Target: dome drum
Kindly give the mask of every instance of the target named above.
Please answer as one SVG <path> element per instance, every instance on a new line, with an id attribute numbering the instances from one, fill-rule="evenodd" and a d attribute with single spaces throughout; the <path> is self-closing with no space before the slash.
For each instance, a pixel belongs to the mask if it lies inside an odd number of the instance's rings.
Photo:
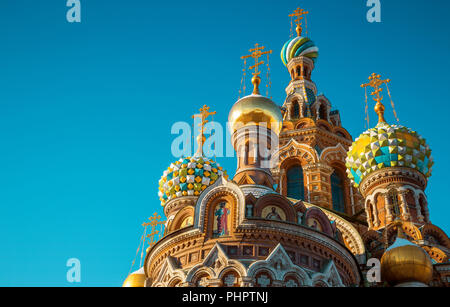
<path id="1" fill-rule="evenodd" d="M 370 174 L 362 180 L 359 186 L 359 189 L 364 198 L 372 193 L 374 189 L 383 187 L 389 185 L 393 183 L 402 184 L 409 184 L 415 186 L 421 190 L 425 190 L 427 183 L 426 177 L 420 172 L 414 169 L 409 168 L 405 167 L 390 167 L 390 168 L 378 170 Z"/>

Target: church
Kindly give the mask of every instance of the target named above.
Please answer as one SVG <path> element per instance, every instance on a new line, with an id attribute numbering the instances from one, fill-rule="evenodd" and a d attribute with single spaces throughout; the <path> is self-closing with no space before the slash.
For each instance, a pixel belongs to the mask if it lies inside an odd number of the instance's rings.
<path id="1" fill-rule="evenodd" d="M 438 287 L 450 286 L 450 238 L 430 218 L 426 193 L 428 179 L 431 175 L 433 162 L 430 148 L 423 137 L 410 128 L 385 122 L 382 92 L 390 81 L 374 73 L 362 87 L 371 90 L 379 123 L 354 139 L 342 125 L 339 112 L 323 94 L 319 94 L 312 76 L 320 50 L 309 37 L 303 36 L 303 19 L 309 13 L 297 8 L 290 16 L 295 18 L 297 36 L 290 38 L 281 49 L 281 59 L 290 77 L 282 107 L 260 93 L 259 57 L 269 52 L 257 44 L 248 57 L 255 59 L 252 94 L 241 98 L 230 108 L 229 117 L 232 144 L 237 154 L 237 167 L 232 178 L 213 158 L 204 156 L 202 148 L 207 139 L 203 132 L 207 117 L 212 114 L 207 106 L 200 109 L 201 127 L 197 140 L 199 150 L 191 157 L 183 157 L 174 162 L 164 171 L 159 184 L 159 195 L 166 219 L 163 226 L 155 217 L 149 225 L 155 234 L 156 226 L 161 225 L 161 237 L 150 244 L 146 251 L 143 266 L 128 276 L 122 286 L 129 287 Z"/>

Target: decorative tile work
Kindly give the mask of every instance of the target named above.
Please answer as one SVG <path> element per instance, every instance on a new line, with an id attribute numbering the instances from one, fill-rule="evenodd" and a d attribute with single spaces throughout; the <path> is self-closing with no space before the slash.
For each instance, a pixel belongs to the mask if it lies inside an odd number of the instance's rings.
<path id="1" fill-rule="evenodd" d="M 352 181 L 355 187 L 359 187 L 359 185 L 364 178 L 374 171 L 388 167 L 394 167 L 398 166 L 409 167 L 417 170 L 427 177 L 431 176 L 431 168 L 433 164 L 433 160 L 431 156 L 431 150 L 424 139 L 414 131 L 402 126 L 396 125 L 390 125 L 386 123 L 379 123 L 376 127 L 368 130 L 359 136 L 353 143 L 348 152 L 346 160 L 347 174 Z"/>
<path id="2" fill-rule="evenodd" d="M 214 161 L 205 157 L 199 156 L 193 156 L 195 157 L 182 158 L 171 164 L 169 168 L 165 171 L 159 182 L 159 195 L 162 207 L 168 201 L 175 198 L 185 196 L 197 196 L 210 185 L 214 184 L 217 179 L 221 176 L 228 180 L 228 176 L 224 170 Z"/>

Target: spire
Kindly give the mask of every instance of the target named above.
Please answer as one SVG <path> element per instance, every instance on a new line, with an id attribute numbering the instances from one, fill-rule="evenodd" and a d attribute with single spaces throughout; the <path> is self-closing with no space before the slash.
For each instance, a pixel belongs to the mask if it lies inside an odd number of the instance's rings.
<path id="1" fill-rule="evenodd" d="M 292 18 L 295 17 L 296 17 L 295 22 L 297 27 L 296 28 L 297 35 L 300 37 L 302 33 L 303 28 L 302 27 L 302 21 L 304 17 L 305 19 L 305 29 L 306 27 L 306 15 L 310 13 L 300 8 L 297 8 L 293 13 L 288 16 Z M 305 15 L 305 17 L 302 16 Z M 292 32 L 292 27 L 291 30 Z"/>
<path id="2" fill-rule="evenodd" d="M 379 119 L 378 123 L 386 123 L 384 116 L 385 107 L 382 103 L 383 97 L 381 93 L 383 89 L 379 87 L 383 84 L 388 84 L 391 80 L 389 79 L 381 80 L 381 75 L 373 73 L 369 78 L 370 82 L 365 84 L 360 85 L 363 88 L 371 87 L 375 90 L 370 94 L 375 97 L 373 97 L 373 99 L 376 103 L 374 110 L 378 115 Z"/>
<path id="3" fill-rule="evenodd" d="M 252 83 L 254 87 L 252 94 L 256 95 L 260 95 L 259 89 L 259 85 L 261 81 L 261 79 L 258 75 L 262 72 L 257 68 L 261 65 L 264 64 L 264 61 L 259 61 L 259 58 L 263 55 L 272 53 L 272 50 L 266 51 L 262 51 L 266 48 L 264 46 L 260 46 L 256 43 L 254 48 L 249 50 L 250 54 L 251 55 L 242 56 L 241 59 L 245 60 L 250 57 L 254 58 L 255 62 L 254 66 L 249 67 L 250 70 L 254 69 L 253 76 L 251 80 Z"/>
<path id="4" fill-rule="evenodd" d="M 199 125 L 200 129 L 199 130 L 200 134 L 197 138 L 198 145 L 198 149 L 195 155 L 200 156 L 204 155 L 203 154 L 203 146 L 206 140 L 206 138 L 204 135 L 204 127 L 209 121 L 206 119 L 211 115 L 215 115 L 217 111 L 211 112 L 209 112 L 210 107 L 204 104 L 203 108 L 199 109 L 200 113 L 201 114 L 196 114 L 191 117 L 194 118 L 198 117 L 201 119 L 201 123 Z"/>

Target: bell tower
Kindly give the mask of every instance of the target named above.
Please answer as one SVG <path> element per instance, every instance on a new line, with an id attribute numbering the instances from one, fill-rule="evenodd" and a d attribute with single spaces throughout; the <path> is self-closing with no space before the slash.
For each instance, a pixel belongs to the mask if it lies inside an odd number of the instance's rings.
<path id="1" fill-rule="evenodd" d="M 297 36 L 290 39 L 283 45 L 281 52 L 281 59 L 290 75 L 290 80 L 286 88 L 286 98 L 282 107 L 283 117 L 283 126 L 279 138 L 278 167 L 271 170 L 278 185 L 277 191 L 286 196 L 295 199 L 304 201 L 351 216 L 361 213 L 362 208 L 360 195 L 352 186 L 345 173 L 345 160 L 346 152 L 352 142 L 352 137 L 342 126 L 339 111 L 332 109 L 331 102 L 322 94 L 318 94 L 317 86 L 312 79 L 312 75 L 319 53 L 319 49 L 309 37 L 303 36 L 306 31 L 306 19 L 309 12 L 299 8 L 289 15 L 296 26 L 295 30 Z"/>

